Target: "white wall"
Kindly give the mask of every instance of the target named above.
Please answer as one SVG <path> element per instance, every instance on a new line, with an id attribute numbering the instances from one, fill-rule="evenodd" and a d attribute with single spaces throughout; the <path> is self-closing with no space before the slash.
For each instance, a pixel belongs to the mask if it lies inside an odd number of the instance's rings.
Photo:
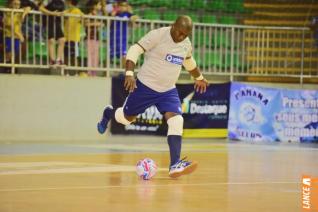
<path id="1" fill-rule="evenodd" d="M 97 133 L 96 126 L 105 105 L 110 103 L 111 85 L 111 79 L 107 78 L 91 78 L 71 77 L 32 75 L 8 75 L 0 74 L 0 141 L 18 141 L 65 140 L 105 140 L 105 135 L 102 136 Z"/>
<path id="2" fill-rule="evenodd" d="M 69 142 L 76 141 L 105 141 L 110 134 L 99 135 L 96 129 L 96 125 L 100 118 L 105 105 L 110 104 L 111 100 L 111 79 L 98 77 L 94 78 L 68 77 L 36 75 L 10 75 L 0 74 L 0 142 L 21 141 L 65 141 Z M 281 84 L 257 84 L 268 87 L 295 88 L 301 89 L 301 85 Z M 317 89 L 318 85 L 305 85 L 303 89 Z"/>

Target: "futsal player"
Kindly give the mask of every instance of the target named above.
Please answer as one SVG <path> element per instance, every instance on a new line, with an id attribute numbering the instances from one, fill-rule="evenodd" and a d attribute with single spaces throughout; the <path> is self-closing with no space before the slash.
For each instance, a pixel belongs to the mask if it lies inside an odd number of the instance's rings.
<path id="1" fill-rule="evenodd" d="M 164 27 L 157 29 L 151 31 L 128 49 L 127 56 L 124 86 L 126 90 L 130 92 L 123 106 L 116 109 L 111 106 L 107 106 L 104 110 L 102 119 L 97 125 L 99 133 L 103 134 L 106 130 L 109 120 L 114 117 L 117 122 L 124 125 L 128 125 L 136 120 L 137 115 L 142 113 L 150 106 L 155 105 L 159 111 L 164 115 L 168 125 L 168 130 L 167 137 L 170 153 L 170 161 L 169 176 L 173 178 L 192 173 L 197 167 L 197 162 L 191 162 L 184 159 L 180 159 L 183 128 L 183 119 L 182 115 L 181 104 L 175 84 L 178 79 L 182 66 L 184 66 L 195 80 L 194 85 L 196 92 L 205 93 L 207 88 L 208 83 L 199 70 L 193 57 L 191 43 L 188 37 L 191 34 L 193 26 L 190 16 L 179 16 L 176 20 L 170 27 Z M 145 54 L 145 60 L 137 75 L 137 81 L 134 76 L 134 70 L 138 59 L 141 54 Z"/>

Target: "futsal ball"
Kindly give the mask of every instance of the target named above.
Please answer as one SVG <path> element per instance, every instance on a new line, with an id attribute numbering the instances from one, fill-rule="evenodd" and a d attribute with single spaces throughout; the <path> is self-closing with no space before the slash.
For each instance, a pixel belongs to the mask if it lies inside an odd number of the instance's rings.
<path id="1" fill-rule="evenodd" d="M 136 166 L 136 170 L 137 174 L 140 178 L 144 180 L 148 180 L 150 179 L 156 174 L 157 170 L 157 166 L 155 162 L 152 159 L 148 158 L 144 158 L 146 159 L 139 160 Z"/>

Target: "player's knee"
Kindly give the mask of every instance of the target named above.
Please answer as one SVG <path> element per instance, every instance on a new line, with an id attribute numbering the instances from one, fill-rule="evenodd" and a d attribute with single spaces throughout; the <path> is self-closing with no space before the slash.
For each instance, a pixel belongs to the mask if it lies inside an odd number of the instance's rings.
<path id="1" fill-rule="evenodd" d="M 126 119 L 123 111 L 123 107 L 119 107 L 121 108 L 117 108 L 117 110 L 115 112 L 115 118 L 117 122 L 122 124 L 124 125 L 128 125 L 132 122 Z"/>
<path id="2" fill-rule="evenodd" d="M 179 135 L 181 136 L 183 132 L 183 117 L 181 115 L 177 115 L 172 117 L 167 120 L 168 128 L 168 135 Z"/>

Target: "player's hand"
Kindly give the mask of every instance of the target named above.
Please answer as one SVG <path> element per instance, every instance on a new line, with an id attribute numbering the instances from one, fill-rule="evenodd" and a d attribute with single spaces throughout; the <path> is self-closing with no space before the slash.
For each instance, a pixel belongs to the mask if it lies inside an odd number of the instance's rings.
<path id="1" fill-rule="evenodd" d="M 201 79 L 203 80 L 195 80 L 194 88 L 196 92 L 200 92 L 201 94 L 206 92 L 206 90 L 209 84 L 207 80 L 205 79 Z"/>
<path id="2" fill-rule="evenodd" d="M 135 80 L 134 76 L 125 76 L 125 80 L 124 84 L 125 90 L 129 92 L 129 93 L 133 92 L 135 88 L 137 88 L 136 84 L 136 80 Z"/>

